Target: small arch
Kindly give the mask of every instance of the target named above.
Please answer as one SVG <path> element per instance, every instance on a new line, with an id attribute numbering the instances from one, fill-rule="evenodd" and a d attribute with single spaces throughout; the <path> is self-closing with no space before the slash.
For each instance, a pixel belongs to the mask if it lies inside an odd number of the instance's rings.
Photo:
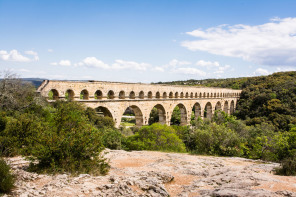
<path id="1" fill-rule="evenodd" d="M 51 89 L 48 93 L 48 99 L 51 100 L 58 100 L 59 98 L 59 94 L 57 90 L 55 89 Z"/>
<path id="2" fill-rule="evenodd" d="M 109 117 L 113 118 L 112 114 L 109 109 L 105 107 L 100 106 L 95 109 L 98 115 L 106 117 L 106 116 Z"/>
<path id="3" fill-rule="evenodd" d="M 103 97 L 102 91 L 98 90 L 95 92 L 95 99 L 97 99 L 101 100 Z"/>
<path id="4" fill-rule="evenodd" d="M 114 99 L 115 98 L 114 93 L 112 90 L 110 90 L 107 95 L 107 99 Z"/>
<path id="5" fill-rule="evenodd" d="M 178 98 L 179 96 L 178 92 L 175 93 L 175 98 Z"/>
<path id="6" fill-rule="evenodd" d="M 202 98 L 202 93 L 200 93 L 199 96 L 199 98 Z"/>
<path id="7" fill-rule="evenodd" d="M 119 99 L 125 99 L 125 92 L 124 91 L 120 91 L 119 94 Z"/>
<path id="8" fill-rule="evenodd" d="M 223 111 L 228 114 L 229 113 L 228 110 L 228 101 L 225 101 Z"/>
<path id="9" fill-rule="evenodd" d="M 214 93 L 214 98 L 216 98 L 216 93 Z"/>
<path id="10" fill-rule="evenodd" d="M 160 97 L 160 93 L 158 92 L 156 92 L 156 98 L 159 99 Z"/>
<path id="11" fill-rule="evenodd" d="M 212 105 L 209 101 L 205 106 L 204 115 L 205 118 L 211 119 L 212 117 Z"/>
<path id="12" fill-rule="evenodd" d="M 81 91 L 80 95 L 80 99 L 84 100 L 88 100 L 89 98 L 89 94 L 87 90 L 85 89 Z"/>
<path id="13" fill-rule="evenodd" d="M 173 98 L 173 92 L 170 92 L 169 94 L 169 98 Z"/>
<path id="14" fill-rule="evenodd" d="M 208 93 L 207 93 L 207 97 L 208 99 L 210 94 Z"/>
<path id="15" fill-rule="evenodd" d="M 181 91 L 180 98 L 183 98 L 184 97 L 184 93 L 182 92 Z"/>
<path id="16" fill-rule="evenodd" d="M 217 93 L 217 98 L 219 98 L 219 93 Z"/>
<path id="17" fill-rule="evenodd" d="M 74 91 L 72 89 L 68 89 L 66 92 L 65 97 L 67 101 L 73 101 L 74 99 L 74 95 L 75 97 Z"/>
<path id="18" fill-rule="evenodd" d="M 167 97 L 167 93 L 165 91 L 163 94 L 163 99 L 166 99 Z"/>
<path id="19" fill-rule="evenodd" d="M 195 98 L 198 98 L 198 93 L 195 93 Z"/>
<path id="20" fill-rule="evenodd" d="M 129 99 L 135 99 L 135 92 L 133 91 L 131 91 L 129 95 Z"/>
<path id="21" fill-rule="evenodd" d="M 204 92 L 203 94 L 203 98 L 206 98 L 206 93 Z"/>
<path id="22" fill-rule="evenodd" d="M 188 98 L 189 97 L 189 93 L 187 92 L 186 91 L 185 98 Z"/>
<path id="23" fill-rule="evenodd" d="M 158 104 L 154 106 L 151 110 L 151 112 L 149 118 L 149 124 L 154 124 L 152 123 L 159 122 L 161 124 L 166 124 L 166 113 L 164 107 L 160 104 Z M 153 113 L 156 112 L 156 116 L 153 116 Z"/>
<path id="24" fill-rule="evenodd" d="M 140 91 L 139 96 L 140 99 L 144 99 L 144 92 L 142 91 Z"/>
<path id="25" fill-rule="evenodd" d="M 210 95 L 211 99 L 213 97 L 213 93 L 211 93 Z"/>
<path id="26" fill-rule="evenodd" d="M 233 99 L 230 104 L 230 114 L 233 114 L 235 110 L 234 103 Z"/>
<path id="27" fill-rule="evenodd" d="M 150 90 L 148 93 L 148 99 L 152 99 L 152 92 Z"/>

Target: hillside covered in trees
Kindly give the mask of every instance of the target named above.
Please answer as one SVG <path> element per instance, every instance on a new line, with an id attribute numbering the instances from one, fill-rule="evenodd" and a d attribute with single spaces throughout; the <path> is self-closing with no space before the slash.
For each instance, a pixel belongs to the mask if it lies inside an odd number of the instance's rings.
<path id="1" fill-rule="evenodd" d="M 253 125 L 265 122 L 274 126 L 278 131 L 280 130 L 285 131 L 289 129 L 289 124 L 296 124 L 296 71 L 292 72 L 283 72 L 275 73 L 269 76 L 251 77 L 221 79 L 190 80 L 182 81 L 165 82 L 161 84 L 181 85 L 198 86 L 217 87 L 237 89 L 242 89 L 242 93 L 236 109 L 235 116 L 239 119 L 246 120 L 246 125 Z"/>

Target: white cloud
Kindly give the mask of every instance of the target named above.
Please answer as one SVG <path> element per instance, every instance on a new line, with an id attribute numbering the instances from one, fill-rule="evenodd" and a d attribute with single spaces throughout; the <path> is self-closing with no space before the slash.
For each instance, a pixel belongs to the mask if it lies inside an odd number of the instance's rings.
<path id="1" fill-rule="evenodd" d="M 180 67 L 182 68 L 177 68 L 172 70 L 173 73 L 183 74 L 196 75 L 202 76 L 206 76 L 206 72 L 200 70 L 195 68 L 189 67 Z"/>
<path id="2" fill-rule="evenodd" d="M 53 49 L 48 49 L 48 52 L 51 53 L 53 52 Z"/>
<path id="3" fill-rule="evenodd" d="M 71 66 L 71 61 L 69 60 L 61 60 L 61 61 L 57 63 L 57 62 L 50 63 L 51 65 L 58 66 L 56 65 L 65 66 Z"/>
<path id="4" fill-rule="evenodd" d="M 174 59 L 170 61 L 169 64 L 165 65 L 165 67 L 173 67 L 185 65 L 190 65 L 191 63 L 192 62 L 184 61 L 180 61 L 176 59 Z"/>
<path id="5" fill-rule="evenodd" d="M 231 67 L 230 65 L 226 65 L 224 66 L 218 67 L 216 71 L 213 73 L 218 74 L 222 74 L 223 73 Z"/>
<path id="6" fill-rule="evenodd" d="M 110 67 L 109 65 L 104 63 L 103 61 L 99 60 L 95 57 L 86 57 L 85 59 L 80 62 L 74 65 L 79 66 L 83 66 L 93 68 L 98 68 L 109 69 Z"/>
<path id="7" fill-rule="evenodd" d="M 117 60 L 115 60 L 115 63 L 113 63 L 111 68 L 114 69 L 118 70 L 125 69 L 132 69 L 136 70 L 145 71 L 150 65 L 146 63 L 139 63 L 131 61 Z"/>
<path id="8" fill-rule="evenodd" d="M 39 59 L 38 53 L 33 51 L 25 51 L 25 54 L 30 55 L 32 55 L 35 61 L 38 61 Z"/>
<path id="9" fill-rule="evenodd" d="M 229 25 L 222 25 L 204 30 L 198 29 L 191 32 L 187 32 L 187 34 L 198 38 L 198 40 L 182 42 L 182 46 L 194 51 L 197 50 L 206 51 L 210 53 L 219 55 L 242 58 L 242 59 L 265 65 L 278 66 L 295 66 L 296 62 L 296 18 L 283 18 L 285 19 L 273 18 L 271 22 L 260 25 L 253 26 L 240 24 L 231 26 Z"/>
<path id="10" fill-rule="evenodd" d="M 163 72 L 166 70 L 162 67 L 157 66 L 153 68 L 154 71 Z"/>
<path id="11" fill-rule="evenodd" d="M 200 60 L 197 62 L 196 63 L 197 66 L 208 67 L 219 67 L 220 66 L 219 62 L 215 61 L 215 62 L 208 61 Z"/>
<path id="12" fill-rule="evenodd" d="M 255 70 L 254 75 L 266 75 L 271 74 L 268 70 L 261 68 L 259 68 Z"/>
<path id="13" fill-rule="evenodd" d="M 1 59 L 5 61 L 25 62 L 28 62 L 33 61 L 31 59 L 22 55 L 16 50 L 12 50 L 9 52 L 4 50 L 0 50 L 0 59 Z"/>

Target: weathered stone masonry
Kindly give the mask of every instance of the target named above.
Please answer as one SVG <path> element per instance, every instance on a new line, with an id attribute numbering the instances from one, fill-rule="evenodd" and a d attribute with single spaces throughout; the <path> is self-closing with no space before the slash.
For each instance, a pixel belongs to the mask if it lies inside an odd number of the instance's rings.
<path id="1" fill-rule="evenodd" d="M 87 106 L 102 111 L 105 115 L 113 118 L 117 127 L 119 126 L 123 114 L 128 107 L 131 107 L 135 113 L 136 119 L 136 126 L 147 125 L 151 110 L 155 107 L 158 109 L 159 121 L 164 124 L 170 125 L 170 121 L 173 110 L 177 105 L 180 109 L 181 113 L 181 125 L 189 124 L 192 110 L 194 107 L 196 119 L 199 115 L 204 119 L 204 113 L 207 118 L 211 118 L 214 111 L 220 109 L 230 114 L 234 112 L 236 104 L 242 90 L 237 90 L 221 88 L 182 86 L 160 85 L 153 84 L 131 83 L 108 82 L 96 81 L 57 81 L 45 80 L 40 86 L 37 91 L 44 97 L 49 99 L 48 94 L 51 90 L 53 93 L 53 100 L 63 99 L 66 100 L 73 100 L 78 102 L 82 102 Z"/>

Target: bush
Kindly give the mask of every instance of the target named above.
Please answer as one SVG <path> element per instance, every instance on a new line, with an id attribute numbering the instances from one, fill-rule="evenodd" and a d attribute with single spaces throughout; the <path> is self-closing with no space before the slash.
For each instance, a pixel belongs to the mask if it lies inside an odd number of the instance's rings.
<path id="1" fill-rule="evenodd" d="M 136 132 L 136 134 L 127 138 L 127 148 L 131 150 L 155 150 L 168 151 L 181 152 L 185 152 L 185 146 L 181 139 L 177 136 L 176 131 L 171 127 L 166 125 L 158 124 L 160 123 L 156 123 L 149 126 L 144 126 L 140 128 L 139 132 Z"/>
<path id="2" fill-rule="evenodd" d="M 0 193 L 6 193 L 10 191 L 13 187 L 14 183 L 14 178 L 10 171 L 10 168 L 3 159 L 0 158 Z"/>
<path id="3" fill-rule="evenodd" d="M 290 156 L 289 157 L 282 160 L 281 162 L 281 166 L 280 168 L 276 170 L 276 173 L 280 175 L 293 176 L 295 176 L 296 174 L 296 155 L 294 150 L 294 154 Z"/>
<path id="4" fill-rule="evenodd" d="M 104 146 L 108 148 L 118 150 L 122 148 L 122 141 L 124 141 L 124 137 L 117 129 L 107 128 L 102 131 L 103 136 L 102 137 L 102 138 Z"/>
<path id="5" fill-rule="evenodd" d="M 192 150 L 194 153 L 205 154 L 215 155 L 228 156 L 238 156 L 242 155 L 241 142 L 238 135 L 233 131 L 223 125 L 217 125 L 216 123 L 212 123 L 205 128 L 203 128 L 194 130 L 191 136 L 193 142 L 195 146 L 196 147 Z"/>
<path id="6" fill-rule="evenodd" d="M 110 128 L 114 128 L 114 124 L 115 124 L 112 118 L 111 117 L 107 117 L 106 115 L 106 117 L 100 116 L 97 115 L 95 110 L 91 108 L 88 107 L 85 112 L 85 113 L 90 121 L 99 129 L 108 127 Z"/>
<path id="7" fill-rule="evenodd" d="M 100 154 L 104 148 L 101 137 L 101 133 L 90 123 L 86 115 L 83 107 L 77 103 L 73 102 L 56 102 L 56 112 L 51 115 L 53 116 L 49 121 L 49 125 L 47 129 L 42 132 L 39 132 L 35 139 L 36 144 L 32 149 L 32 157 L 28 157 L 33 161 L 39 161 L 35 165 L 31 163 L 31 170 L 51 172 L 51 173 L 64 172 L 68 172 L 76 174 L 81 173 L 101 174 L 105 174 L 108 170 L 109 165 L 107 164 L 105 159 L 102 158 Z"/>

